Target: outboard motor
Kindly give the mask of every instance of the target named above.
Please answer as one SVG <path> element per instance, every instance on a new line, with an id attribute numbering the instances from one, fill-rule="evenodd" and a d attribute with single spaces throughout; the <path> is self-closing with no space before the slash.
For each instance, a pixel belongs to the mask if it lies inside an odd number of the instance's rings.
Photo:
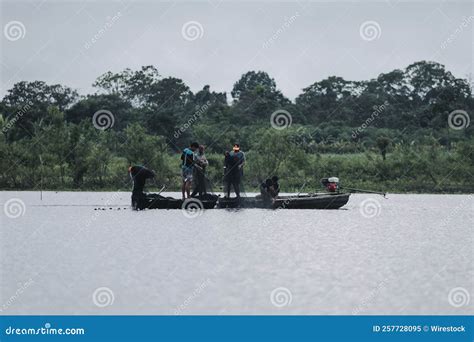
<path id="1" fill-rule="evenodd" d="M 321 181 L 322 185 L 325 187 L 328 192 L 335 192 L 339 191 L 339 178 L 335 177 L 331 177 L 327 178 L 323 178 Z"/>

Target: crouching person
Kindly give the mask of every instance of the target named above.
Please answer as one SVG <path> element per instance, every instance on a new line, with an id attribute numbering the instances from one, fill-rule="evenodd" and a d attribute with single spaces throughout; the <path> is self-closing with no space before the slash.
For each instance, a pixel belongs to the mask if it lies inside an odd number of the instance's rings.
<path id="1" fill-rule="evenodd" d="M 272 202 L 278 195 L 280 191 L 280 187 L 278 182 L 279 178 L 276 176 L 274 176 L 270 179 L 266 179 L 266 181 L 261 184 L 260 187 L 261 194 L 260 195 L 264 202 Z"/>
<path id="2" fill-rule="evenodd" d="M 155 177 L 155 172 L 146 168 L 142 166 L 130 166 L 128 170 L 133 183 L 132 196 L 131 198 L 132 202 L 132 208 L 135 210 L 142 210 L 147 207 L 147 203 L 145 193 L 143 192 L 146 181 L 146 179 Z"/>

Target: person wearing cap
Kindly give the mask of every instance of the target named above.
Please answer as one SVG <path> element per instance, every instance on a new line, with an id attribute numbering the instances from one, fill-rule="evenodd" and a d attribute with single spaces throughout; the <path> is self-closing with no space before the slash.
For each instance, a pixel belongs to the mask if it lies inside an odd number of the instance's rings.
<path id="1" fill-rule="evenodd" d="M 193 177 L 193 171 L 195 159 L 195 151 L 199 148 L 199 144 L 196 142 L 191 143 L 189 148 L 185 148 L 181 155 L 182 166 L 181 164 L 182 174 L 182 181 L 183 179 L 182 188 L 182 198 L 184 201 L 186 197 L 189 198 L 190 196 L 190 191 L 192 183 Z"/>
<path id="2" fill-rule="evenodd" d="M 234 144 L 233 151 L 225 154 L 225 159 L 224 163 L 225 165 L 225 173 L 224 178 L 226 197 L 229 199 L 230 195 L 231 185 L 233 188 L 237 198 L 240 198 L 240 181 L 243 174 L 243 167 L 245 163 L 245 155 L 240 149 L 240 144 Z"/>
<path id="3" fill-rule="evenodd" d="M 245 164 L 245 156 L 244 152 L 240 150 L 240 145 L 236 143 L 233 147 L 233 151 L 231 153 L 230 151 L 230 156 L 237 159 L 238 160 L 237 165 L 238 168 L 242 177 L 243 173 L 243 168 Z"/>
<path id="4" fill-rule="evenodd" d="M 147 179 L 155 177 L 155 172 L 143 166 L 134 165 L 136 166 L 129 165 L 128 171 L 131 179 L 133 183 L 132 196 L 131 201 L 132 199 L 132 208 L 136 210 L 143 210 L 146 206 L 145 195 L 143 191 Z"/>

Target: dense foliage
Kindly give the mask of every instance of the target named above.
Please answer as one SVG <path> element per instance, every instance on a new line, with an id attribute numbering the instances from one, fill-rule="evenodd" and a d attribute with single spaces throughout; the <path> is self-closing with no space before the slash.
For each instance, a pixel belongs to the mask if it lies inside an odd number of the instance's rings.
<path id="1" fill-rule="evenodd" d="M 127 167 L 129 163 L 148 165 L 158 172 L 157 184 L 167 184 L 169 189 L 177 189 L 180 181 L 179 151 L 194 140 L 206 145 L 210 164 L 208 175 L 218 189 L 222 181 L 223 153 L 238 141 L 246 153 L 245 181 L 252 190 L 269 175 L 279 174 L 283 190 L 315 189 L 320 177 L 338 175 L 346 185 L 391 191 L 472 192 L 474 188 L 472 180 L 474 156 L 472 127 L 464 123 L 460 130 L 448 125 L 449 114 L 458 109 L 472 114 L 474 107 L 471 86 L 467 80 L 456 78 L 439 63 L 422 61 L 413 64 L 402 70 L 395 70 L 368 81 L 348 81 L 338 77 L 331 77 L 307 86 L 293 103 L 279 91 L 274 80 L 265 72 L 248 71 L 235 83 L 230 95 L 212 91 L 208 85 L 194 94 L 181 79 L 161 76 L 154 66 L 145 66 L 136 71 L 128 69 L 118 73 L 107 72 L 95 81 L 96 93 L 84 96 L 64 85 L 49 85 L 40 81 L 15 83 L 0 103 L 0 158 L 2 162 L 0 174 L 0 189 L 129 189 Z M 98 111 L 110 111 L 114 125 L 104 130 L 93 124 L 93 118 Z M 278 122 L 272 113 L 283 113 L 283 122 Z"/>

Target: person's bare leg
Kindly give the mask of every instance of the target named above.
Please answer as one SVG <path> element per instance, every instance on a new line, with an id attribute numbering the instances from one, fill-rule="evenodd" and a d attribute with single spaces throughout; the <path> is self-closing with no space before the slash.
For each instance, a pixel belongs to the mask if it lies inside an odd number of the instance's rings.
<path id="1" fill-rule="evenodd" d="M 191 183 L 192 182 L 188 181 L 186 183 L 186 190 L 187 198 L 190 198 L 190 195 Z"/>
<path id="2" fill-rule="evenodd" d="M 185 197 L 185 194 L 186 182 L 183 181 L 181 189 L 182 191 L 182 198 L 184 201 Z"/>

